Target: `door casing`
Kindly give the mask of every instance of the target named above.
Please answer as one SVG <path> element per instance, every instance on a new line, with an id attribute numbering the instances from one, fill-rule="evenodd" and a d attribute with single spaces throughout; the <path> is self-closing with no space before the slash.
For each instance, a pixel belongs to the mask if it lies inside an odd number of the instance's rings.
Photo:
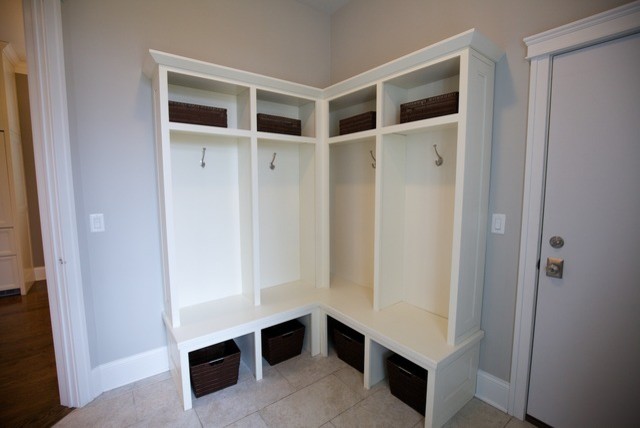
<path id="1" fill-rule="evenodd" d="M 635 33 L 640 32 L 640 0 L 600 14 L 524 39 L 527 49 L 527 57 L 530 61 L 529 115 L 528 120 L 522 219 L 513 349 L 509 394 L 508 413 L 520 419 L 525 419 L 533 334 L 542 221 L 549 114 L 552 58 L 556 55 Z"/>

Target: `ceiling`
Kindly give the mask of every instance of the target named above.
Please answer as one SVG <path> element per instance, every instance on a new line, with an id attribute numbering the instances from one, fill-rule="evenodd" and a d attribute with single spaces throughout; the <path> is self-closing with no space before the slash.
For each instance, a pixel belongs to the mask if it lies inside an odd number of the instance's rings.
<path id="1" fill-rule="evenodd" d="M 347 4 L 351 0 L 296 0 L 299 2 L 310 6 L 316 9 L 324 12 L 330 15 Z"/>

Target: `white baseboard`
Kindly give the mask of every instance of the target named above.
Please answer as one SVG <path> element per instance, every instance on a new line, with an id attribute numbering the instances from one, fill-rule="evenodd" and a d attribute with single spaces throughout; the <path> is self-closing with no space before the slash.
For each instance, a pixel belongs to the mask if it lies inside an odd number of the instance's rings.
<path id="1" fill-rule="evenodd" d="M 41 267 L 34 267 L 33 270 L 35 278 L 35 282 L 36 281 L 46 280 L 46 274 L 45 267 L 43 266 Z"/>
<path id="2" fill-rule="evenodd" d="M 161 347 L 155 349 L 118 360 L 105 364 L 93 369 L 92 374 L 94 396 L 107 391 L 162 373 L 169 370 L 168 352 L 166 347 Z"/>
<path id="3" fill-rule="evenodd" d="M 481 370 L 478 370 L 477 376 L 476 395 L 477 398 L 497 408 L 502 411 L 507 412 L 508 406 L 510 384 L 507 382 Z"/>

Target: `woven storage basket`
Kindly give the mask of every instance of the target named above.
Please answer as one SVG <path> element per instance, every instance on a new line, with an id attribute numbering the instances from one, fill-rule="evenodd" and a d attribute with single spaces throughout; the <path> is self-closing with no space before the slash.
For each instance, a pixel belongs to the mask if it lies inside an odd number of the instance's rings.
<path id="1" fill-rule="evenodd" d="M 223 108 L 199 105 L 173 101 L 169 101 L 169 118 L 170 122 L 176 122 L 210 126 L 227 127 L 227 110 Z"/>
<path id="2" fill-rule="evenodd" d="M 364 372 L 364 335 L 345 325 L 333 319 L 333 332 L 332 334 L 337 355 L 342 360 L 354 368 L 361 372 Z"/>
<path id="3" fill-rule="evenodd" d="M 301 134 L 301 120 L 279 116 L 259 113 L 257 115 L 257 127 L 258 131 L 295 135 L 300 136 Z"/>
<path id="4" fill-rule="evenodd" d="M 263 356 L 270 365 L 274 365 L 298 355 L 300 355 L 302 349 L 305 331 L 305 326 L 297 320 L 292 320 L 262 330 L 261 339 Z"/>
<path id="5" fill-rule="evenodd" d="M 427 383 L 427 370 L 402 357 L 398 354 L 394 354 L 387 359 L 387 368 L 390 392 L 399 399 L 424 416 L 425 412 Z"/>
<path id="6" fill-rule="evenodd" d="M 370 111 L 364 113 L 353 116 L 343 119 L 339 121 L 339 134 L 342 135 L 372 129 L 374 129 L 376 125 L 376 111 Z"/>
<path id="7" fill-rule="evenodd" d="M 189 353 L 190 378 L 193 391 L 196 397 L 200 397 L 207 394 L 217 391 L 237 383 L 240 360 L 240 351 L 233 339 L 228 341 L 214 345 L 195 351 Z"/>
<path id="8" fill-rule="evenodd" d="M 404 123 L 419 120 L 445 115 L 457 113 L 459 101 L 459 91 L 449 93 L 401 104 L 400 113 L 400 123 Z"/>

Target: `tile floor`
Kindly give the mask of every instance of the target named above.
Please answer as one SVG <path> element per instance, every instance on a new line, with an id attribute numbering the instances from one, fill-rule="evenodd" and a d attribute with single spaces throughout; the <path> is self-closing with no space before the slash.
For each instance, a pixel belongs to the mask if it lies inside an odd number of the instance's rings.
<path id="1" fill-rule="evenodd" d="M 307 352 L 302 355 L 271 367 L 265 363 L 263 381 L 256 381 L 246 366 L 241 365 L 238 384 L 195 400 L 193 409 L 183 412 L 177 391 L 168 372 L 104 393 L 85 407 L 75 410 L 58 423 L 56 427 L 295 427 L 317 427 L 330 428 L 353 427 L 423 427 L 423 417 L 390 394 L 384 381 L 369 390 L 364 390 L 362 374 L 332 355 L 325 357 L 311 357 Z M 509 428 L 532 427 L 474 398 L 447 423 L 446 427 L 490 427 Z"/>

